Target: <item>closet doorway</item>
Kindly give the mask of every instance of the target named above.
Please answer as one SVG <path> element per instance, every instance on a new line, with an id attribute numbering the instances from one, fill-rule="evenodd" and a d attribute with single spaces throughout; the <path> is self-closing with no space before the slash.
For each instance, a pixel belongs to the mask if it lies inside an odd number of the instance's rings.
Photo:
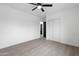
<path id="1" fill-rule="evenodd" d="M 40 22 L 40 36 L 46 38 L 46 22 Z"/>

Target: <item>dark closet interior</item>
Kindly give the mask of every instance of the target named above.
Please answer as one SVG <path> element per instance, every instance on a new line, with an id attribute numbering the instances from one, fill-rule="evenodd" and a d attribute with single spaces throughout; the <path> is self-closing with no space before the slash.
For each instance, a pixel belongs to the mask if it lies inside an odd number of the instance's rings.
<path id="1" fill-rule="evenodd" d="M 40 24 L 40 35 L 42 35 L 45 39 L 46 37 L 46 22 L 43 22 L 43 24 Z"/>

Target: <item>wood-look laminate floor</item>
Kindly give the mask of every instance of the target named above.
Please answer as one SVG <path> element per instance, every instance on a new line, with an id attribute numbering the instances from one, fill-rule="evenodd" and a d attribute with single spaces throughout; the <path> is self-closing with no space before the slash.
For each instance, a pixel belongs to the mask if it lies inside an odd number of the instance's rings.
<path id="1" fill-rule="evenodd" d="M 5 48 L 0 50 L 0 56 L 78 56 L 79 54 L 79 48 L 77 47 L 70 46 L 66 45 L 56 42 L 50 40 L 46 40 L 43 38 L 39 38 L 41 39 L 37 39 L 27 42 L 26 42 L 19 44 L 9 47 Z"/>

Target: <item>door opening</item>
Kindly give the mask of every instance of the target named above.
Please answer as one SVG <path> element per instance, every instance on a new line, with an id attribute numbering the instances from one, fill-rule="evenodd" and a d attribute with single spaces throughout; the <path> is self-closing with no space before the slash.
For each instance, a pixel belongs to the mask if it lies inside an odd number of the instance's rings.
<path id="1" fill-rule="evenodd" d="M 46 38 L 46 22 L 43 22 L 43 37 Z"/>
<path id="2" fill-rule="evenodd" d="M 40 33 L 42 36 L 42 24 L 40 24 L 41 28 L 40 29 Z"/>
<path id="3" fill-rule="evenodd" d="M 40 22 L 40 37 L 43 37 L 43 22 Z"/>
<path id="4" fill-rule="evenodd" d="M 46 38 L 46 22 L 40 22 L 40 36 Z"/>

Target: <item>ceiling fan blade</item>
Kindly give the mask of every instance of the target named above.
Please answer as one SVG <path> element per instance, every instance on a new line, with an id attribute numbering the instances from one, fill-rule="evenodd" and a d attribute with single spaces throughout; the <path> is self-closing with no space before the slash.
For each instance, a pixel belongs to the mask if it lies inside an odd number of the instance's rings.
<path id="1" fill-rule="evenodd" d="M 52 7 L 52 4 L 43 4 L 45 5 L 41 5 L 44 7 Z"/>
<path id="2" fill-rule="evenodd" d="M 36 3 L 30 3 L 28 4 L 37 5 L 37 3 Z"/>
<path id="3" fill-rule="evenodd" d="M 38 8 L 36 7 L 31 10 L 33 11 Z"/>
<path id="4" fill-rule="evenodd" d="M 44 12 L 44 10 L 45 9 L 41 8 L 42 12 Z"/>

